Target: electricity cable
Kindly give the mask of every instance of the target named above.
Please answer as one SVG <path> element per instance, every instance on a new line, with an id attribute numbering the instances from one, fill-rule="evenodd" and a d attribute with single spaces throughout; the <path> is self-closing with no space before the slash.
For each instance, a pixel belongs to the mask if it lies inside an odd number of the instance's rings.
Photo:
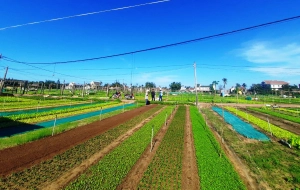
<path id="1" fill-rule="evenodd" d="M 48 22 L 56 21 L 66 19 L 70 19 L 70 18 L 86 16 L 96 14 L 102 13 L 106 12 L 117 11 L 125 9 L 133 8 L 143 6 L 154 4 L 162 3 L 170 1 L 171 0 L 160 0 L 162 1 L 158 1 L 141 4 L 134 5 L 117 8 L 116 8 L 105 10 L 95 12 L 91 12 L 82 14 L 75 15 L 62 17 L 58 18 L 50 19 L 41 21 L 37 21 L 23 24 L 16 25 L 0 28 L 0 31 L 3 30 L 20 27 L 30 25 L 38 24 Z"/>
<path id="2" fill-rule="evenodd" d="M 185 41 L 168 44 L 154 47 L 145 49 L 142 49 L 134 51 L 122 53 L 103 56 L 91 58 L 72 60 L 67 61 L 47 62 L 42 62 L 38 63 L 30 62 L 19 61 L 9 58 L 5 56 L 2 56 L 2 59 L 4 59 L 7 61 L 18 63 L 37 64 L 61 64 L 70 63 L 83 62 L 109 58 L 122 56 L 126 55 L 139 53 L 156 50 L 176 46 L 183 45 L 213 38 L 225 36 L 232 34 L 254 29 L 284 22 L 295 20 L 300 18 L 300 16 L 293 16 L 295 17 L 291 17 L 279 20 L 269 22 L 252 26 L 238 29 L 221 33 L 211 35 Z"/>

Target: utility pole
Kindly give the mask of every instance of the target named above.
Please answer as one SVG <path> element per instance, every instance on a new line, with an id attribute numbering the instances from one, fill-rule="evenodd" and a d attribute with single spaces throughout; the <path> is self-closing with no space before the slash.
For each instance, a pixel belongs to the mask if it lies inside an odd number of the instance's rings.
<path id="1" fill-rule="evenodd" d="M 8 71 L 8 67 L 6 67 L 6 70 L 2 81 L 1 82 L 0 95 L 2 94 L 3 87 L 5 83 L 6 76 Z M 1 54 L 0 57 L 1 59 Z"/>
<path id="2" fill-rule="evenodd" d="M 83 85 L 82 92 L 82 98 L 84 96 L 85 86 L 85 80 Z"/>
<path id="3" fill-rule="evenodd" d="M 197 88 L 197 82 L 196 69 L 196 63 L 194 63 L 193 67 L 194 65 L 194 71 L 195 85 L 196 99 L 196 106 L 198 109 L 198 101 Z"/>

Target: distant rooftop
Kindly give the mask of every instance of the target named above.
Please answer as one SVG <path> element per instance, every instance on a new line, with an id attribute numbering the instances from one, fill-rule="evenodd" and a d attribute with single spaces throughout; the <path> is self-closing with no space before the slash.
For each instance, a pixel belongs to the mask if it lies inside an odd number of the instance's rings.
<path id="1" fill-rule="evenodd" d="M 270 80 L 265 80 L 262 82 L 265 82 L 265 84 L 276 85 L 283 85 L 288 84 L 288 83 L 284 81 Z"/>

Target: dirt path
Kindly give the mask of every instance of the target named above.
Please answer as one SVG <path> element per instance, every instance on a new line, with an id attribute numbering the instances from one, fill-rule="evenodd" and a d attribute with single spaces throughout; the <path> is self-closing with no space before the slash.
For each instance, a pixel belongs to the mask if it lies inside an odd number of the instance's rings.
<path id="1" fill-rule="evenodd" d="M 250 171 L 250 170 L 239 158 L 229 147 L 222 139 L 220 135 L 213 129 L 211 127 L 211 130 L 213 133 L 219 144 L 220 144 L 226 155 L 233 165 L 235 169 L 238 173 L 242 180 L 246 186 L 248 190 L 258 190 L 259 188 L 259 187 L 256 181 L 249 175 Z M 211 122 L 207 121 L 209 126 L 211 126 Z M 204 113 L 203 115 L 205 115 Z M 243 138 L 242 136 L 241 138 Z"/>
<path id="2" fill-rule="evenodd" d="M 142 178 L 144 173 L 147 169 L 153 158 L 162 140 L 165 135 L 172 120 L 176 112 L 178 107 L 176 109 L 168 119 L 167 121 L 167 125 L 164 125 L 157 134 L 154 138 L 152 151 L 150 153 L 151 145 L 149 145 L 136 163 L 133 167 L 129 172 L 123 181 L 117 188 L 118 190 L 125 189 L 131 190 L 132 189 L 137 189 L 137 187 L 139 183 Z"/>
<path id="3" fill-rule="evenodd" d="M 152 115 L 128 131 L 124 134 L 119 137 L 109 145 L 99 152 L 95 154 L 91 157 L 88 159 L 84 161 L 78 166 L 69 171 L 62 175 L 59 179 L 55 181 L 50 184 L 44 184 L 44 187 L 40 189 L 50 190 L 55 189 L 61 189 L 64 187 L 78 176 L 88 169 L 88 168 L 96 163 L 112 150 L 118 146 L 135 132 L 141 128 L 142 127 L 159 113 L 164 109 L 162 108 Z"/>
<path id="4" fill-rule="evenodd" d="M 269 115 L 264 113 L 258 112 L 257 112 L 250 110 L 242 109 L 242 111 L 246 111 L 252 115 L 265 121 L 267 121 L 267 117 L 269 120 L 269 122 L 281 128 L 289 131 L 298 135 L 300 135 L 300 124 L 298 123 L 293 122 Z"/>
<path id="5" fill-rule="evenodd" d="M 105 132 L 106 131 L 119 125 L 147 111 L 156 106 L 157 105 L 151 105 L 149 106 L 145 106 L 129 111 L 117 115 L 103 120 L 99 121 L 80 127 L 65 132 L 51 137 L 47 137 L 43 139 L 15 147 L 0 150 L 0 176 L 4 176 L 14 172 L 20 171 L 24 169 L 32 166 L 41 162 L 49 159 L 60 153 L 64 152 L 70 148 L 87 140 Z"/>
<path id="6" fill-rule="evenodd" d="M 192 130 L 192 126 L 190 118 L 190 110 L 188 106 L 186 108 L 186 123 L 185 130 L 184 145 L 183 162 L 182 169 L 183 167 L 182 178 L 182 189 L 196 190 L 200 189 L 200 182 L 198 173 L 198 169 L 196 161 L 196 157 L 194 143 Z"/>

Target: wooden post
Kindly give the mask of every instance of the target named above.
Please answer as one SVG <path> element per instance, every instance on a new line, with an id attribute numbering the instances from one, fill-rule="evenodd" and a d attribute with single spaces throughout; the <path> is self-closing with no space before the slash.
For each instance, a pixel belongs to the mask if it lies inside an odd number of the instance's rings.
<path id="1" fill-rule="evenodd" d="M 152 151 L 153 147 L 153 138 L 154 130 L 154 126 L 152 126 L 152 130 L 151 141 L 151 146 L 150 153 Z"/>
<path id="2" fill-rule="evenodd" d="M 52 132 L 52 137 L 54 134 L 54 129 L 56 124 L 57 116 L 56 114 L 53 127 Z"/>
<path id="3" fill-rule="evenodd" d="M 3 80 L 1 83 L 0 92 L 0 96 L 2 93 L 5 82 L 6 76 L 8 71 L 8 67 L 6 67 L 6 70 L 4 75 Z M 0 57 L 1 59 L 1 55 Z"/>
<path id="4" fill-rule="evenodd" d="M 100 117 L 100 122 L 102 118 L 102 108 L 101 106 Z"/>

